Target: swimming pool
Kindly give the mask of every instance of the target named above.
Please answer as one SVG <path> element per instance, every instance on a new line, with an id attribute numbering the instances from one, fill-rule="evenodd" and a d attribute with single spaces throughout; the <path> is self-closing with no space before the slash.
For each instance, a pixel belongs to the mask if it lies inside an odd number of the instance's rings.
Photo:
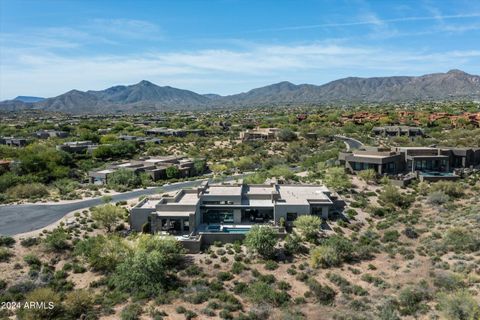
<path id="1" fill-rule="evenodd" d="M 420 172 L 420 175 L 427 177 L 455 177 L 458 175 L 456 175 L 452 172 L 435 172 L 423 171 L 425 172 Z"/>
<path id="2" fill-rule="evenodd" d="M 207 232 L 216 232 L 227 233 L 244 234 L 250 231 L 250 227 L 245 227 L 223 226 L 223 227 L 219 225 L 210 225 L 205 228 L 206 233 Z"/>

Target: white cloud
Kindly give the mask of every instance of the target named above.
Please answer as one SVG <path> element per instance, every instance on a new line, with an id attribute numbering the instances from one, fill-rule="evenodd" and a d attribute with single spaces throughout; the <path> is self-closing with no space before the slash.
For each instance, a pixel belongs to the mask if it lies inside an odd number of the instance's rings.
<path id="1" fill-rule="evenodd" d="M 201 92 L 211 92 L 227 94 L 249 89 L 262 84 L 267 84 L 283 80 L 320 84 L 344 76 L 368 76 L 418 74 L 443 71 L 453 68 L 461 68 L 467 65 L 475 65 L 473 61 L 478 61 L 480 54 L 478 50 L 462 51 L 458 50 L 441 53 L 422 52 L 410 50 L 391 50 L 365 46 L 350 46 L 320 42 L 300 45 L 264 45 L 260 44 L 239 50 L 204 50 L 173 52 L 152 52 L 136 55 L 108 55 L 69 57 L 48 53 L 39 53 L 35 54 L 11 49 L 6 52 L 9 61 L 3 64 L 0 76 L 0 99 L 8 99 L 20 94 L 44 96 L 54 96 L 74 88 L 82 90 L 93 89 L 102 89 L 112 85 L 135 83 L 143 79 L 149 80 L 161 85 L 170 85 Z M 466 70 L 478 73 L 480 70 Z"/>

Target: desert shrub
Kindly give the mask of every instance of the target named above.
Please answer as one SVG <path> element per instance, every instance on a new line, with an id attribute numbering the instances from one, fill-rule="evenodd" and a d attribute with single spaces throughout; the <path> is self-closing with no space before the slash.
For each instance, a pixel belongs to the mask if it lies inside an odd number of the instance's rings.
<path id="1" fill-rule="evenodd" d="M 411 239 L 415 239 L 419 236 L 416 230 L 412 227 L 406 227 L 404 231 L 402 232 L 406 235 L 405 236 Z"/>
<path id="2" fill-rule="evenodd" d="M 255 281 L 249 285 L 247 289 L 246 294 L 250 299 L 253 303 L 260 304 L 264 303 L 266 304 L 270 304 L 274 306 L 281 306 L 285 304 L 289 301 L 290 297 L 286 292 L 282 291 L 278 291 L 274 289 L 271 285 L 262 281 Z"/>
<path id="3" fill-rule="evenodd" d="M 127 245 L 123 239 L 114 235 L 106 237 L 107 236 L 98 235 L 100 236 L 91 237 L 76 243 L 74 252 L 76 255 L 84 257 L 93 269 L 106 272 L 112 272 L 121 261 L 130 253 Z"/>
<path id="4" fill-rule="evenodd" d="M 92 292 L 85 290 L 75 290 L 66 294 L 64 301 L 65 310 L 72 318 L 79 319 L 82 314 L 88 314 L 92 310 L 94 305 L 93 296 Z"/>
<path id="5" fill-rule="evenodd" d="M 380 200 L 386 204 L 394 205 L 403 208 L 408 208 L 412 202 L 413 201 L 412 197 L 401 193 L 398 188 L 392 185 L 389 184 L 384 186 L 382 192 L 380 193 L 379 200 Z"/>
<path id="6" fill-rule="evenodd" d="M 273 256 L 275 252 L 275 247 L 278 240 L 276 232 L 272 227 L 266 226 L 262 226 L 254 225 L 246 235 L 245 241 L 245 245 L 251 250 L 255 252 L 259 255 L 265 258 L 268 258 Z"/>
<path id="7" fill-rule="evenodd" d="M 39 303 L 43 303 L 47 308 L 23 308 L 18 310 L 17 315 L 21 319 L 26 319 L 30 320 L 39 319 L 55 319 L 62 314 L 61 300 L 59 295 L 49 288 L 37 288 L 26 295 L 25 301 L 33 301 Z M 49 308 L 51 305 L 54 308 Z"/>
<path id="8" fill-rule="evenodd" d="M 150 296 L 155 295 L 162 290 L 167 288 L 174 282 L 176 270 L 181 264 L 183 251 L 180 244 L 174 238 L 163 238 L 158 236 L 146 235 L 139 235 L 135 241 L 134 248 L 116 268 L 112 278 L 112 283 L 120 290 L 126 292 L 146 296 Z"/>
<path id="9" fill-rule="evenodd" d="M 440 296 L 439 303 L 439 308 L 447 319 L 454 320 L 465 320 L 480 319 L 480 306 L 476 300 L 472 296 L 469 292 L 465 290 L 461 290 L 450 294 L 444 294 Z"/>
<path id="10" fill-rule="evenodd" d="M 218 280 L 223 281 L 221 282 L 226 281 L 233 279 L 233 275 L 229 272 L 219 272 L 217 275 Z"/>
<path id="11" fill-rule="evenodd" d="M 23 259 L 25 262 L 26 263 L 31 266 L 36 265 L 34 266 L 39 266 L 41 265 L 41 261 L 40 260 L 36 255 L 32 254 L 26 254 Z"/>
<path id="12" fill-rule="evenodd" d="M 402 290 L 399 295 L 398 300 L 400 308 L 400 313 L 403 315 L 415 315 L 418 313 L 425 313 L 428 309 L 428 305 L 424 302 L 429 299 L 430 295 L 426 287 L 422 286 L 415 287 L 409 287 Z"/>
<path id="13" fill-rule="evenodd" d="M 463 281 L 461 276 L 450 272 L 441 271 L 434 273 L 434 278 L 433 283 L 435 287 L 449 291 L 452 291 L 461 288 L 465 286 L 465 284 Z"/>
<path id="14" fill-rule="evenodd" d="M 341 236 L 336 235 L 327 239 L 320 245 L 314 248 L 310 252 L 310 262 L 311 266 L 316 268 L 321 267 L 326 267 L 339 266 L 343 262 L 350 261 L 353 257 L 354 248 L 351 241 Z"/>
<path id="15" fill-rule="evenodd" d="M 44 240 L 44 242 L 47 248 L 48 249 L 52 251 L 61 251 L 66 249 L 70 247 L 67 241 L 68 239 L 68 235 L 63 229 L 59 228 L 56 229 L 51 232 L 53 233 L 48 234 Z"/>
<path id="16" fill-rule="evenodd" d="M 122 309 L 121 314 L 120 316 L 121 320 L 135 320 L 140 319 L 140 317 L 143 311 L 143 309 L 140 304 L 134 303 L 133 303 L 126 306 Z"/>
<path id="17" fill-rule="evenodd" d="M 311 242 L 315 242 L 317 238 L 320 231 L 321 220 L 318 216 L 310 215 L 300 215 L 294 222 L 294 227 L 298 228 L 304 239 Z"/>
<path id="18" fill-rule="evenodd" d="M 285 239 L 284 246 L 285 252 L 287 255 L 291 255 L 296 253 L 300 253 L 304 251 L 305 250 L 302 244 L 300 237 L 293 235 L 288 235 Z"/>
<path id="19" fill-rule="evenodd" d="M 444 243 L 455 251 L 475 251 L 480 249 L 480 238 L 473 232 L 465 228 L 459 227 L 449 228 L 446 233 L 444 237 Z"/>
<path id="20" fill-rule="evenodd" d="M 368 183 L 368 182 L 375 181 L 377 174 L 374 169 L 368 169 L 358 172 L 357 174 L 361 179 Z"/>
<path id="21" fill-rule="evenodd" d="M 245 265 L 243 263 L 236 261 L 234 261 L 232 265 L 231 272 L 235 274 L 239 274 L 243 272 L 245 269 Z"/>
<path id="22" fill-rule="evenodd" d="M 452 181 L 439 181 L 432 184 L 431 187 L 432 192 L 442 192 L 450 197 L 457 198 L 461 197 L 464 193 L 464 188 L 461 183 L 456 182 Z"/>
<path id="23" fill-rule="evenodd" d="M 21 240 L 20 243 L 23 247 L 30 247 L 38 244 L 39 243 L 38 238 L 33 237 L 29 237 Z"/>
<path id="24" fill-rule="evenodd" d="M 9 260 L 12 255 L 12 253 L 6 248 L 0 248 L 0 262 L 5 262 Z"/>
<path id="25" fill-rule="evenodd" d="M 265 263 L 265 269 L 268 270 L 276 270 L 278 267 L 278 263 L 272 260 L 267 260 Z"/>
<path id="26" fill-rule="evenodd" d="M 48 196 L 49 194 L 48 190 L 45 185 L 39 183 L 35 183 L 24 184 L 20 184 L 8 189 L 6 193 L 10 198 L 17 199 L 36 199 Z"/>
<path id="27" fill-rule="evenodd" d="M 309 278 L 307 282 L 308 287 L 310 291 L 316 299 L 318 303 L 325 305 L 332 305 L 335 299 L 336 293 L 333 289 L 328 286 L 324 285 L 322 286 L 319 282 L 312 278 Z"/>
<path id="28" fill-rule="evenodd" d="M 381 240 L 383 242 L 395 242 L 399 239 L 400 235 L 400 233 L 396 230 L 388 230 L 387 232 L 386 230 Z"/>
<path id="29" fill-rule="evenodd" d="M 15 239 L 9 236 L 0 236 L 0 248 L 1 246 L 10 247 L 12 246 L 16 243 Z"/>
<path id="30" fill-rule="evenodd" d="M 450 198 L 445 192 L 440 190 L 441 191 L 434 191 L 429 194 L 427 199 L 428 203 L 436 205 L 441 205 L 448 202 L 450 199 Z"/>

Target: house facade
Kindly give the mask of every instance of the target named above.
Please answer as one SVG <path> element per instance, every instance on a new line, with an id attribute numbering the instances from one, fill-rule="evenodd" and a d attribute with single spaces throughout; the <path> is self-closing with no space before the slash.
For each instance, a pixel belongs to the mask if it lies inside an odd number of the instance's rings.
<path id="1" fill-rule="evenodd" d="M 130 223 L 133 230 L 142 231 L 145 224 L 149 223 L 151 232 L 166 232 L 176 234 L 189 234 L 193 232 L 223 232 L 224 228 L 238 226 L 250 226 L 256 224 L 262 224 L 279 225 L 282 219 L 287 225 L 292 223 L 299 215 L 317 215 L 327 220 L 331 212 L 343 209 L 344 202 L 330 192 L 325 186 L 317 185 L 281 185 L 277 184 L 251 185 L 234 184 L 230 185 L 212 185 L 205 183 L 199 187 L 192 189 L 183 189 L 171 194 L 165 194 L 158 197 L 147 198 L 138 203 L 130 212 Z"/>
<path id="2" fill-rule="evenodd" d="M 480 148 L 462 148 L 440 147 L 436 148 L 430 147 L 402 147 L 392 148 L 370 147 L 363 147 L 365 148 L 339 154 L 339 160 L 346 168 L 349 172 L 356 172 L 368 169 L 372 169 L 380 175 L 391 175 L 420 172 L 425 176 L 428 173 L 439 176 L 452 172 L 456 169 L 475 168 L 480 167 Z"/>
<path id="3" fill-rule="evenodd" d="M 158 157 L 127 161 L 109 164 L 106 169 L 93 170 L 89 172 L 89 177 L 90 183 L 99 184 L 107 184 L 109 175 L 121 169 L 132 171 L 137 174 L 144 173 L 148 174 L 154 182 L 155 181 L 167 178 L 167 169 L 170 167 L 175 167 L 178 171 L 178 177 L 187 177 L 195 175 L 196 173 L 193 159 L 188 158 L 181 156 L 165 156 L 163 157 Z"/>

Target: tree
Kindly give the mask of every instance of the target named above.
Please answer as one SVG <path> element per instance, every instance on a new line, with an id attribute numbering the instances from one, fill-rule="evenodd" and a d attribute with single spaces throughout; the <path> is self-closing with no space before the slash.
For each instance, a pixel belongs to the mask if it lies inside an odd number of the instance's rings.
<path id="1" fill-rule="evenodd" d="M 235 166 L 240 170 L 244 171 L 253 169 L 255 166 L 255 164 L 251 157 L 242 157 L 237 161 L 235 162 Z"/>
<path id="2" fill-rule="evenodd" d="M 358 173 L 358 176 L 363 180 L 368 183 L 368 182 L 375 181 L 377 175 L 374 169 L 368 169 L 367 170 L 363 170 Z"/>
<path id="3" fill-rule="evenodd" d="M 348 176 L 345 172 L 344 168 L 340 167 L 333 167 L 326 170 L 328 171 L 326 172 L 324 181 L 327 186 L 337 190 L 341 190 L 349 188 L 352 185 Z"/>
<path id="4" fill-rule="evenodd" d="M 177 178 L 178 178 L 180 173 L 179 169 L 175 166 L 171 166 L 166 168 L 166 175 L 168 179 Z"/>
<path id="5" fill-rule="evenodd" d="M 74 251 L 75 255 L 84 257 L 86 260 L 94 270 L 101 271 L 109 273 L 114 271 L 117 266 L 127 255 L 131 254 L 130 249 L 124 239 L 114 235 L 105 236 L 99 235 L 94 237 L 90 237 L 79 242 L 75 245 L 75 249 Z"/>
<path id="6" fill-rule="evenodd" d="M 287 142 L 295 140 L 297 137 L 297 135 L 291 130 L 287 128 L 283 128 L 285 129 L 281 129 L 278 133 L 278 138 L 279 140 Z"/>
<path id="7" fill-rule="evenodd" d="M 108 179 L 108 184 L 111 186 L 119 186 L 128 188 L 132 188 L 137 187 L 141 185 L 141 179 L 138 174 L 130 170 L 124 169 L 125 168 L 117 170 L 111 174 L 110 175 Z"/>
<path id="8" fill-rule="evenodd" d="M 310 242 L 314 242 L 317 238 L 320 230 L 321 220 L 318 216 L 308 215 L 300 215 L 294 222 L 294 226 L 299 229 L 304 239 Z"/>
<path id="9" fill-rule="evenodd" d="M 268 226 L 262 226 L 254 225 L 246 235 L 245 241 L 245 245 L 251 250 L 264 258 L 269 258 L 273 256 L 275 252 L 275 247 L 277 243 L 278 239 L 276 232 L 272 227 Z"/>
<path id="10" fill-rule="evenodd" d="M 172 282 L 175 277 L 178 266 L 180 266 L 183 258 L 181 245 L 175 239 L 162 237 L 155 235 L 143 235 L 137 236 L 131 252 L 117 267 L 112 278 L 113 284 L 123 292 L 134 293 L 144 296 L 153 296 L 166 289 Z"/>
<path id="11" fill-rule="evenodd" d="M 125 210 L 112 204 L 105 204 L 105 205 L 94 207 L 92 210 L 92 218 L 106 228 L 107 232 L 111 231 L 113 226 L 124 216 Z"/>
<path id="12" fill-rule="evenodd" d="M 205 170 L 206 166 L 206 162 L 205 161 L 200 159 L 196 159 L 195 161 L 194 159 L 194 167 L 196 175 L 202 174 Z"/>

